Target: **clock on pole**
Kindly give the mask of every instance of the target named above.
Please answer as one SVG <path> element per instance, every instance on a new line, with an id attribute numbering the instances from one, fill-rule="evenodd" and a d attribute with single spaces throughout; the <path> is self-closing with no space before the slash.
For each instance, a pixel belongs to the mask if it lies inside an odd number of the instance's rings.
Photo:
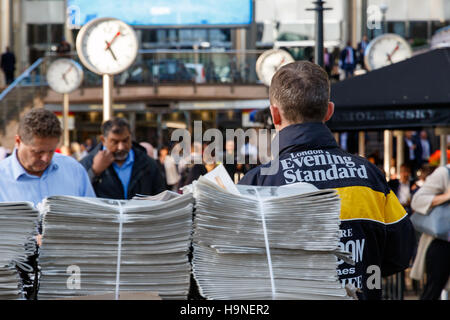
<path id="1" fill-rule="evenodd" d="M 387 34 L 383 34 L 373 39 L 366 48 L 365 57 L 365 65 L 369 70 L 373 70 L 393 64 L 409 58 L 412 56 L 412 51 L 411 47 L 407 41 L 399 35 L 389 33 Z"/>
<path id="2" fill-rule="evenodd" d="M 287 64 L 295 61 L 291 55 L 287 51 L 280 49 L 271 49 L 262 53 L 258 58 L 256 64 L 256 70 L 258 77 L 265 85 L 270 86 L 271 81 L 273 76 L 279 68 Z"/>
<path id="3" fill-rule="evenodd" d="M 80 65 L 73 60 L 66 58 L 61 58 L 52 62 L 48 68 L 46 76 L 48 85 L 56 92 L 63 94 L 63 119 L 64 141 L 64 146 L 68 147 L 70 142 L 69 135 L 68 117 L 69 111 L 69 93 L 77 89 L 80 85 L 83 79 L 83 71 Z"/>
<path id="4" fill-rule="evenodd" d="M 137 56 L 139 44 L 136 34 L 132 27 L 120 20 L 113 18 L 97 18 L 84 25 L 80 30 L 76 40 L 76 49 L 81 62 L 91 71 L 103 76 L 103 120 L 105 121 L 111 118 L 112 114 L 112 99 L 113 75 L 123 72 L 131 66 L 135 60 Z"/>

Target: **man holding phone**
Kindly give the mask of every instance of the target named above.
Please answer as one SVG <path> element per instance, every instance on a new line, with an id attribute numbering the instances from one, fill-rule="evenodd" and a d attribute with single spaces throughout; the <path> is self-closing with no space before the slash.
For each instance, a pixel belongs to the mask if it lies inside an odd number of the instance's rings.
<path id="1" fill-rule="evenodd" d="M 102 136 L 100 137 L 101 143 L 96 146 L 87 156 L 80 161 L 87 171 L 97 197 L 115 199 L 130 199 L 137 194 L 150 195 L 155 195 L 165 190 L 162 176 L 158 169 L 156 162 L 147 155 L 145 149 L 138 144 L 132 141 L 130 126 L 127 120 L 123 118 L 113 118 L 102 124 Z"/>

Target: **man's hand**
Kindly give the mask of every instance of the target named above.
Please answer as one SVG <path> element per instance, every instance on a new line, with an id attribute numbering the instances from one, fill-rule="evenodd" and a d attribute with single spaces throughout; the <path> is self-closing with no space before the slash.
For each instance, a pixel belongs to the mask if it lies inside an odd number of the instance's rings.
<path id="1" fill-rule="evenodd" d="M 43 235 L 39 234 L 35 237 L 37 245 L 40 247 L 41 247 L 42 243 L 42 236 Z"/>
<path id="2" fill-rule="evenodd" d="M 99 175 L 109 167 L 114 161 L 114 155 L 108 150 L 100 150 L 95 156 L 93 160 L 92 169 L 95 175 Z"/>

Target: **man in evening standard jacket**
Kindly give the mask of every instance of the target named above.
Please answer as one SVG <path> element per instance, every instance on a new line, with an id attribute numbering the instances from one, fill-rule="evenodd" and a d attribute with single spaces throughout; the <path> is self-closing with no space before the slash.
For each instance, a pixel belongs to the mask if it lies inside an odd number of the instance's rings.
<path id="1" fill-rule="evenodd" d="M 364 158 L 347 153 L 339 148 L 331 132 L 324 123 L 331 118 L 334 111 L 334 104 L 329 101 L 330 89 L 329 82 L 326 72 L 315 64 L 305 61 L 299 61 L 284 66 L 274 75 L 269 92 L 270 98 L 272 119 L 279 136 L 279 158 L 248 172 L 239 183 L 244 185 L 277 186 L 298 182 L 311 183 L 320 189 L 333 188 L 337 190 L 341 199 L 341 237 L 340 248 L 352 253 L 355 266 L 350 265 L 341 260 L 338 261 L 338 275 L 344 287 L 348 282 L 360 289 L 358 299 L 381 299 L 380 276 L 377 282 L 374 276 L 380 270 L 383 277 L 397 273 L 408 268 L 415 241 L 412 224 L 396 196 L 389 188 L 381 171 Z M 276 166 L 273 161 L 278 161 L 277 174 L 267 175 L 263 170 Z"/>

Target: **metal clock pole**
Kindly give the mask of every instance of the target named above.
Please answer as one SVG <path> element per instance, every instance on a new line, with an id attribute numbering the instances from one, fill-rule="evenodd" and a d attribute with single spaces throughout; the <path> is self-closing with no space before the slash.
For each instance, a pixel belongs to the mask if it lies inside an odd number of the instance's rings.
<path id="1" fill-rule="evenodd" d="M 69 95 L 68 93 L 64 93 L 63 96 L 63 116 L 64 136 L 64 146 L 69 147 L 70 143 L 69 134 L 69 123 L 68 119 L 69 115 Z"/>
<path id="2" fill-rule="evenodd" d="M 112 97 L 114 81 L 113 75 L 105 74 L 103 74 L 103 121 L 105 121 L 110 120 L 113 116 L 113 95 Z"/>
<path id="3" fill-rule="evenodd" d="M 324 35 L 323 37 L 324 32 L 323 27 L 324 27 L 323 16 L 323 11 L 327 10 L 331 10 L 333 8 L 324 8 L 323 6 L 325 2 L 321 0 L 317 0 L 312 3 L 317 7 L 310 9 L 305 9 L 308 11 L 316 11 L 315 37 L 315 63 L 324 68 L 324 53 L 323 55 L 324 47 Z"/>

